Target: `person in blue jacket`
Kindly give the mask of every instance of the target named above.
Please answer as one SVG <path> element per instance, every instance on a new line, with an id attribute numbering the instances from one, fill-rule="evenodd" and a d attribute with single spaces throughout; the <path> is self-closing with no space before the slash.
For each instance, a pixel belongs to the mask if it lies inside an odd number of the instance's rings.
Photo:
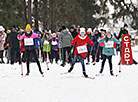
<path id="1" fill-rule="evenodd" d="M 112 32 L 108 32 L 105 37 L 98 41 L 100 42 L 104 42 L 104 45 L 102 53 L 103 54 L 103 58 L 101 67 L 100 74 L 102 74 L 106 60 L 107 59 L 108 59 L 110 68 L 110 73 L 113 77 L 114 76 L 113 71 L 112 61 L 112 57 L 114 54 L 114 43 L 119 44 L 120 44 L 120 41 L 113 37 L 111 33 Z"/>

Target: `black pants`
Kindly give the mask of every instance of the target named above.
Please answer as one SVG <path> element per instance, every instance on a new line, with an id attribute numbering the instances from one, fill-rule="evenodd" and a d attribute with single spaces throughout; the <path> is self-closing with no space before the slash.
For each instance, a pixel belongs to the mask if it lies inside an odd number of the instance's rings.
<path id="1" fill-rule="evenodd" d="M 100 73 L 104 72 L 103 71 L 106 60 L 107 58 L 109 62 L 110 72 L 111 76 L 113 74 L 112 65 L 112 56 L 109 56 L 103 55 L 103 58 L 101 68 Z"/>
<path id="2" fill-rule="evenodd" d="M 103 59 L 103 54 L 102 53 L 103 47 L 99 46 L 99 51 L 101 59 Z"/>
<path id="3" fill-rule="evenodd" d="M 4 50 L 0 50 L 0 54 L 1 62 L 5 62 L 3 60 L 3 54 Z"/>
<path id="4" fill-rule="evenodd" d="M 62 61 L 63 59 L 63 65 L 65 63 L 66 59 L 66 53 L 67 51 L 67 56 L 69 56 L 68 60 L 70 64 L 71 62 L 71 56 L 68 54 L 71 54 L 71 47 L 64 47 L 63 50 L 62 54 L 63 53 L 62 59 L 63 57 Z"/>
<path id="5" fill-rule="evenodd" d="M 90 62 L 90 51 L 88 49 L 87 56 L 87 61 Z"/>
<path id="6" fill-rule="evenodd" d="M 93 50 L 92 53 L 92 61 L 95 62 L 93 61 L 99 62 L 99 55 L 100 51 L 97 49 L 98 50 Z"/>
<path id="7" fill-rule="evenodd" d="M 21 61 L 21 56 L 20 56 L 20 48 L 11 48 L 11 64 L 14 64 L 15 61 L 16 60 L 20 62 Z M 15 54 L 17 54 L 15 55 Z M 16 56 L 16 57 L 15 57 Z"/>
<path id="8" fill-rule="evenodd" d="M 76 55 L 75 53 L 74 58 L 72 62 L 71 67 L 68 71 L 69 72 L 71 72 L 73 69 L 77 59 L 79 59 L 79 60 L 81 63 L 82 67 L 82 71 L 85 72 L 86 70 L 85 69 L 84 58 L 82 56 L 78 55 Z"/>
<path id="9" fill-rule="evenodd" d="M 35 49 L 33 50 L 26 50 L 26 54 L 27 66 L 27 73 L 30 73 L 29 65 L 30 59 L 30 54 L 32 54 L 33 55 L 36 62 L 38 66 L 39 70 L 41 74 L 43 73 L 41 69 L 40 63 L 37 57 L 37 55 Z"/>
<path id="10" fill-rule="evenodd" d="M 57 62 L 59 58 L 58 54 L 58 50 L 52 50 L 51 53 L 51 57 L 52 63 L 54 58 L 55 58 L 56 62 Z"/>
<path id="11" fill-rule="evenodd" d="M 43 63 L 47 58 L 47 56 L 51 62 L 51 52 L 43 52 Z M 48 53 L 48 56 L 47 55 Z"/>

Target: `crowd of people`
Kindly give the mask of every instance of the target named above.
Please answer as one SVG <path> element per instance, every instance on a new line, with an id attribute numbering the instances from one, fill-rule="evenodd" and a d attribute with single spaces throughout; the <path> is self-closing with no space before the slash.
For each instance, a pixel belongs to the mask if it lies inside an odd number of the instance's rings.
<path id="1" fill-rule="evenodd" d="M 46 62 L 47 64 L 49 63 L 53 64 L 53 60 L 57 65 L 61 60 L 61 66 L 64 67 L 67 63 L 71 65 L 71 66 L 68 71 L 69 74 L 73 69 L 76 62 L 81 62 L 82 66 L 82 69 L 84 77 L 89 77 L 86 73 L 84 60 L 86 59 L 87 60 L 86 65 L 89 65 L 91 60 L 94 66 L 100 60 L 102 60 L 101 69 L 98 73 L 102 74 L 104 67 L 104 65 L 107 58 L 109 60 L 110 74 L 113 76 L 112 56 L 115 55 L 115 51 L 121 51 L 121 42 L 120 40 L 123 34 L 129 34 L 127 29 L 128 25 L 126 24 L 122 27 L 118 36 L 115 32 L 113 33 L 109 30 L 103 29 L 99 29 L 101 30 L 95 29 L 94 31 L 90 28 L 82 28 L 84 27 L 78 28 L 70 27 L 69 29 L 64 26 L 63 26 L 56 32 L 48 30 L 39 31 L 38 29 L 32 30 L 31 25 L 27 24 L 25 29 L 20 29 L 15 26 L 10 27 L 5 29 L 1 24 L 0 29 L 0 64 L 9 64 L 14 65 L 14 63 L 17 63 L 22 64 L 22 62 L 25 62 L 27 67 L 27 71 L 26 75 L 29 75 L 30 71 L 29 64 L 30 66 L 30 62 L 36 62 L 38 66 L 40 72 L 43 76 L 43 72 L 41 68 L 41 63 Z M 138 63 L 134 60 L 133 59 L 134 65 Z M 5 57 L 7 60 L 2 59 Z"/>

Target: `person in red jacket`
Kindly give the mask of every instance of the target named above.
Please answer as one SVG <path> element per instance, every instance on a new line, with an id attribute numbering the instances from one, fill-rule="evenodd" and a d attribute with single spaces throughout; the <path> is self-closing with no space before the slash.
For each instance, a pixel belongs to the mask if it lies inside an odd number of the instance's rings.
<path id="1" fill-rule="evenodd" d="M 84 58 L 86 58 L 87 54 L 88 45 L 87 44 L 88 42 L 91 46 L 95 45 L 93 43 L 87 35 L 85 28 L 80 28 L 80 31 L 78 32 L 79 36 L 78 34 L 71 42 L 71 45 L 75 46 L 74 57 L 73 61 L 72 61 L 70 69 L 68 70 L 69 74 L 73 69 L 74 66 L 77 59 L 79 59 L 80 63 L 81 61 L 83 73 L 84 77 L 88 77 L 88 75 L 86 73 L 85 69 Z"/>

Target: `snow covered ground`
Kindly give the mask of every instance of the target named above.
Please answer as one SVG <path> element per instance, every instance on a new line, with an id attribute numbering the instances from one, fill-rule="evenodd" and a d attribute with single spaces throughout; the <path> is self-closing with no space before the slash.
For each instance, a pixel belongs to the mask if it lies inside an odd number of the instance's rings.
<path id="1" fill-rule="evenodd" d="M 50 63 L 49 65 L 50 69 L 48 72 L 46 69 L 46 64 L 44 63 L 41 64 L 45 77 L 41 77 L 38 70 L 37 65 L 34 63 L 30 64 L 31 70 L 30 76 L 26 77 L 21 77 L 21 66 L 17 64 L 14 65 L 0 64 L 0 102 L 138 102 L 138 65 L 125 66 L 121 66 L 122 72 L 123 73 L 118 73 L 119 69 L 118 63 L 119 61 L 119 56 L 114 56 L 113 59 L 113 65 L 114 73 L 119 75 L 117 76 L 119 77 L 111 77 L 109 73 L 109 66 L 107 62 L 106 63 L 105 67 L 104 72 L 103 71 L 104 76 L 96 77 L 94 80 L 82 78 L 82 70 L 80 62 L 76 64 L 72 73 L 70 74 L 64 75 L 60 75 L 60 73 L 65 72 L 69 69 L 70 65 L 66 65 L 64 68 L 59 65 L 55 64 L 51 65 Z M 94 76 L 99 72 L 101 64 L 101 61 L 94 66 L 91 64 L 86 66 L 86 70 L 88 75 L 90 76 Z M 136 57 L 138 54 L 138 46 L 132 48 L 133 52 L 133 56 L 136 61 L 138 61 L 138 57 Z M 24 75 L 26 72 L 26 64 L 23 64 L 24 70 Z"/>

